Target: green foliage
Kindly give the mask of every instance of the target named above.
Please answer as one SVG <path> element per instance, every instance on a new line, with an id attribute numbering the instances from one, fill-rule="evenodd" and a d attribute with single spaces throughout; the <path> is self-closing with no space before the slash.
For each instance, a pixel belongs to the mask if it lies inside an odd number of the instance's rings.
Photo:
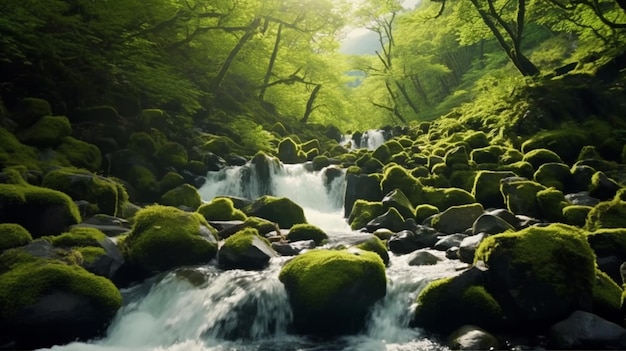
<path id="1" fill-rule="evenodd" d="M 26 245 L 32 241 L 32 236 L 25 228 L 18 224 L 12 223 L 0 223 L 0 252 L 8 249 L 20 246 Z"/>

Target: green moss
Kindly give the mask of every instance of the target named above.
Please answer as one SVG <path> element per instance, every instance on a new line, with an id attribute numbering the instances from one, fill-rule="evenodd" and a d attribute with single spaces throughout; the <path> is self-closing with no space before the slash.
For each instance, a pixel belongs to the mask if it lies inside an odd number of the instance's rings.
<path id="1" fill-rule="evenodd" d="M 216 232 L 200 214 L 184 212 L 173 207 L 154 205 L 141 210 L 134 216 L 135 223 L 125 242 L 127 259 L 133 264 L 148 272 L 163 271 L 180 266 L 206 263 L 215 257 L 217 250 Z"/>
<path id="2" fill-rule="evenodd" d="M 55 147 L 59 145 L 65 137 L 71 136 L 72 130 L 68 117 L 62 116 L 45 116 L 36 122 L 35 124 L 19 135 L 20 141 L 26 144 L 38 147 Z"/>
<path id="3" fill-rule="evenodd" d="M 366 224 L 373 219 L 385 213 L 385 209 L 382 202 L 372 202 L 360 199 L 357 199 L 354 204 L 351 212 L 348 219 L 348 222 L 353 230 L 356 230 L 365 227 Z"/>
<path id="4" fill-rule="evenodd" d="M 60 235 L 54 236 L 48 238 L 53 245 L 57 247 L 86 247 L 91 246 L 96 247 L 100 247 L 100 243 L 106 239 L 106 235 L 104 233 L 97 229 L 89 227 L 72 227 L 69 231 Z"/>
<path id="5" fill-rule="evenodd" d="M 109 280 L 90 273 L 78 266 L 65 264 L 59 261 L 36 259 L 29 262 L 22 262 L 0 276 L 0 314 L 2 320 L 11 320 L 21 308 L 36 303 L 39 298 L 52 291 L 64 291 L 86 297 L 100 313 L 108 318 L 112 318 L 121 305 L 122 299 L 120 292 Z"/>
<path id="6" fill-rule="evenodd" d="M 198 208 L 197 212 L 201 214 L 204 218 L 210 221 L 221 221 L 240 220 L 244 221 L 248 217 L 240 210 L 235 208 L 232 200 L 228 198 L 224 198 L 218 197 L 209 202 L 202 205 Z"/>
<path id="7" fill-rule="evenodd" d="M 610 228 L 606 229 L 600 229 L 590 233 L 587 236 L 587 240 L 598 257 L 605 257 L 609 256 L 626 257 L 626 228 Z"/>
<path id="8" fill-rule="evenodd" d="M 541 217 L 542 214 L 537 201 L 537 193 L 542 190 L 545 190 L 545 187 L 538 183 L 527 180 L 517 180 L 515 181 L 507 182 L 501 184 L 501 191 L 504 196 L 506 205 L 508 210 L 516 214 L 522 214 L 535 217 Z"/>
<path id="9" fill-rule="evenodd" d="M 303 210 L 301 207 L 289 199 L 285 197 L 262 196 L 254 201 L 253 203 L 243 208 L 242 211 L 249 216 L 255 216 L 267 219 L 278 224 L 280 228 L 291 228 L 294 224 L 307 223 Z"/>
<path id="10" fill-rule="evenodd" d="M 161 198 L 159 202 L 163 205 L 176 207 L 183 206 L 196 210 L 202 203 L 201 197 L 196 188 L 188 184 L 184 184 L 166 192 Z"/>
<path id="11" fill-rule="evenodd" d="M 518 176 L 527 178 L 532 180 L 534 172 L 534 168 L 530 162 L 524 161 L 520 161 L 500 166 L 496 169 L 499 171 L 510 171 L 514 173 Z"/>
<path id="12" fill-rule="evenodd" d="M 315 156 L 312 161 L 313 168 L 316 172 L 330 165 L 330 160 L 325 156 Z"/>
<path id="13" fill-rule="evenodd" d="M 386 266 L 389 262 L 389 255 L 386 247 L 384 242 L 379 238 L 373 235 L 373 237 L 364 242 L 357 245 L 356 247 L 362 250 L 376 253 L 382 260 Z"/>
<path id="14" fill-rule="evenodd" d="M 540 166 L 534 175 L 534 180 L 543 185 L 547 187 L 553 187 L 559 190 L 564 191 L 569 182 L 572 175 L 568 166 L 562 163 L 545 163 Z"/>
<path id="15" fill-rule="evenodd" d="M 618 199 L 613 199 L 615 200 L 598 203 L 589 213 L 585 225 L 586 230 L 593 231 L 603 228 L 621 228 L 626 227 L 626 202 Z"/>
<path id="16" fill-rule="evenodd" d="M 515 176 L 515 173 L 510 172 L 479 171 L 476 176 L 471 191 L 472 195 L 475 196 L 477 202 L 481 203 L 485 208 L 494 207 L 498 208 L 504 206 L 504 198 L 500 190 L 500 181 L 505 178 Z"/>
<path id="17" fill-rule="evenodd" d="M 185 183 L 183 176 L 178 173 L 171 171 L 166 173 L 158 183 L 158 187 L 160 191 L 164 193 L 177 187 Z"/>
<path id="18" fill-rule="evenodd" d="M 417 223 L 421 223 L 427 218 L 433 215 L 440 213 L 440 212 L 438 208 L 432 205 L 428 204 L 421 204 L 416 207 L 416 212 L 415 216 Z"/>
<path id="19" fill-rule="evenodd" d="M 443 188 L 423 187 L 423 198 L 419 203 L 425 203 L 430 204 L 436 207 L 441 211 L 443 211 L 452 206 L 464 205 L 476 202 L 475 198 L 468 192 L 462 189 L 454 188 Z"/>
<path id="20" fill-rule="evenodd" d="M 295 224 L 291 228 L 286 236 L 286 239 L 292 242 L 296 241 L 305 240 L 315 240 L 316 245 L 320 245 L 329 237 L 326 233 L 318 227 L 310 224 Z"/>
<path id="21" fill-rule="evenodd" d="M 154 140 L 148 133 L 144 132 L 135 132 L 130 135 L 128 143 L 128 148 L 146 157 L 150 157 L 153 155 L 157 148 L 156 142 Z"/>
<path id="22" fill-rule="evenodd" d="M 183 169 L 188 162 L 188 157 L 186 149 L 181 145 L 177 143 L 173 142 L 168 142 L 162 146 L 157 149 L 154 154 L 154 158 L 164 167 L 172 167 L 176 169 Z"/>
<path id="23" fill-rule="evenodd" d="M 155 128 L 161 130 L 166 130 L 169 124 L 168 120 L 167 115 L 163 110 L 159 109 L 144 109 L 141 111 L 140 118 L 141 122 L 144 126 L 149 127 Z"/>
<path id="24" fill-rule="evenodd" d="M 537 201 L 542 212 L 544 217 L 549 220 L 555 222 L 562 221 L 563 219 L 562 215 L 564 207 L 568 205 L 568 203 L 565 199 L 564 194 L 559 190 L 552 188 L 539 191 L 536 195 Z"/>
<path id="25" fill-rule="evenodd" d="M 346 176 L 350 174 L 354 174 L 357 175 L 362 173 L 362 169 L 358 166 L 350 166 L 346 171 Z"/>
<path id="26" fill-rule="evenodd" d="M 106 255 L 106 251 L 101 247 L 88 246 L 86 247 L 80 247 L 76 249 L 81 255 L 83 259 L 83 265 L 90 265 L 94 263 L 99 258 Z"/>
<path id="27" fill-rule="evenodd" d="M 220 136 L 214 136 L 202 146 L 202 150 L 206 151 L 211 152 L 219 156 L 224 157 L 233 152 L 237 147 L 236 143 L 228 137 Z"/>
<path id="28" fill-rule="evenodd" d="M 378 172 L 384 168 L 384 164 L 379 161 L 378 159 L 371 157 L 368 161 L 363 164 L 362 169 L 367 173 L 373 173 Z"/>
<path id="29" fill-rule="evenodd" d="M 43 235 L 57 234 L 62 232 L 66 227 L 80 222 L 81 218 L 77 207 L 69 196 L 61 192 L 50 189 L 28 185 L 18 184 L 0 184 L 0 222 L 9 223 L 17 223 L 21 225 L 29 231 L 33 237 L 39 237 Z M 54 211 L 54 218 L 48 215 L 49 211 Z M 43 223 L 44 218 L 49 222 Z"/>
<path id="30" fill-rule="evenodd" d="M 499 159 L 499 163 L 504 165 L 522 161 L 523 159 L 523 155 L 519 150 L 511 148 L 506 148 L 506 151 L 501 155 Z"/>
<path id="31" fill-rule="evenodd" d="M 100 170 L 102 161 L 101 153 L 97 146 L 76 139 L 71 137 L 66 137 L 61 140 L 61 144 L 57 147 L 57 152 L 65 156 L 67 159 L 73 166 L 87 169 L 91 171 L 96 171 Z"/>
<path id="32" fill-rule="evenodd" d="M 42 182 L 42 186 L 64 192 L 70 196 L 73 200 L 84 200 L 97 205 L 97 212 L 115 216 L 123 208 L 124 204 L 129 198 L 123 186 L 110 179 L 99 176 L 88 171 L 74 168 L 61 168 L 49 172 L 45 175 Z"/>
<path id="33" fill-rule="evenodd" d="M 34 148 L 23 144 L 10 132 L 0 126 L 0 169 L 8 166 L 21 165 L 31 169 L 38 170 L 40 167 L 38 159 L 37 150 Z"/>
<path id="34" fill-rule="evenodd" d="M 559 128 L 537 133 L 531 138 L 522 144 L 522 151 L 526 154 L 532 150 L 541 149 L 549 149 L 553 151 L 569 164 L 573 163 L 578 155 L 582 147 L 588 144 L 589 140 L 588 133 L 581 128 Z M 553 162 L 562 162 L 560 161 L 550 161 Z M 532 164 L 536 167 L 538 165 Z"/>
<path id="35" fill-rule="evenodd" d="M 372 153 L 372 158 L 374 158 L 383 164 L 389 161 L 392 155 L 392 154 L 389 148 L 386 143 L 381 145 Z"/>
<path id="36" fill-rule="evenodd" d="M 402 166 L 393 166 L 386 169 L 383 175 L 383 178 L 381 182 L 381 187 L 384 194 L 388 193 L 396 189 L 398 189 L 404 193 L 409 199 L 412 205 L 418 204 L 422 194 L 422 185 L 418 179 L 413 176 Z"/>
<path id="37" fill-rule="evenodd" d="M 623 290 L 604 272 L 597 269 L 596 279 L 595 279 L 593 287 L 593 313 L 609 320 L 622 319 L 623 317 L 620 311 Z"/>
<path id="38" fill-rule="evenodd" d="M 12 248 L 26 245 L 32 241 L 32 236 L 25 228 L 18 224 L 12 223 L 0 223 L 0 252 Z"/>
<path id="39" fill-rule="evenodd" d="M 445 165 L 451 170 L 449 171 L 458 170 L 463 170 L 469 168 L 469 157 L 465 147 L 461 145 L 451 149 L 445 154 L 444 161 Z"/>
<path id="40" fill-rule="evenodd" d="M 602 172 L 596 172 L 592 177 L 588 190 L 591 196 L 595 197 L 599 199 L 604 200 L 610 199 L 615 197 L 617 190 L 621 188 L 621 185 L 614 180 L 605 176 Z"/>
<path id="41" fill-rule="evenodd" d="M 280 229 L 276 223 L 267 220 L 262 218 L 252 216 L 246 218 L 244 222 L 244 227 L 248 227 L 256 229 L 261 235 L 275 231 L 276 231 L 278 235 Z"/>
<path id="42" fill-rule="evenodd" d="M 588 214 L 592 209 L 593 207 L 589 206 L 577 205 L 570 205 L 563 207 L 562 212 L 563 221 L 565 224 L 574 225 L 579 227 L 583 227 L 585 225 Z"/>
<path id="43" fill-rule="evenodd" d="M 300 157 L 298 156 L 298 152 L 301 151 L 295 141 L 292 138 L 288 137 L 281 140 L 278 145 L 277 151 L 277 155 L 280 160 L 284 163 L 288 163 L 288 164 L 300 162 Z"/>
<path id="44" fill-rule="evenodd" d="M 317 149 L 318 151 L 321 150 L 321 146 L 319 140 L 317 139 L 314 139 L 310 140 L 301 144 L 300 145 L 300 149 L 307 153 L 308 153 L 314 149 Z"/>
<path id="45" fill-rule="evenodd" d="M 560 157 L 553 151 L 546 149 L 534 149 L 536 150 L 529 151 L 524 153 L 523 161 L 529 162 L 537 170 L 542 164 L 547 163 L 563 163 Z"/>
<path id="46" fill-rule="evenodd" d="M 475 182 L 476 177 L 479 173 L 477 171 L 461 170 L 453 171 L 449 177 L 450 185 L 453 187 L 459 188 L 471 192 Z"/>
<path id="47" fill-rule="evenodd" d="M 248 227 L 241 230 L 232 235 L 225 240 L 223 246 L 232 249 L 234 253 L 238 254 L 242 254 L 252 245 L 254 237 L 257 237 L 262 240 L 266 242 L 268 246 L 272 246 L 265 238 L 261 237 L 256 229 Z"/>
<path id="48" fill-rule="evenodd" d="M 155 177 L 153 173 L 147 168 L 143 166 L 138 165 L 131 168 L 128 173 L 128 180 L 130 184 L 140 192 L 145 194 L 149 194 L 155 192 L 157 188 L 157 182 Z"/>
<path id="49" fill-rule="evenodd" d="M 487 136 L 484 132 L 480 131 L 470 131 L 465 137 L 464 135 L 463 141 L 469 145 L 472 149 L 481 148 L 488 146 L 490 144 Z"/>

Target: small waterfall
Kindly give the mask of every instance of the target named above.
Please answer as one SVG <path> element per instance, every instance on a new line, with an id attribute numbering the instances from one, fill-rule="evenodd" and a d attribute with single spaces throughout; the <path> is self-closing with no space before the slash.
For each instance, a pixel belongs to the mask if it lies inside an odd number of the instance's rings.
<path id="1" fill-rule="evenodd" d="M 388 132 L 378 129 L 380 130 L 368 130 L 361 134 L 359 134 L 361 138 L 354 139 L 354 135 L 343 135 L 340 144 L 344 146 L 349 145 L 351 150 L 362 148 L 366 148 L 370 150 L 374 150 L 384 143 L 389 137 Z"/>

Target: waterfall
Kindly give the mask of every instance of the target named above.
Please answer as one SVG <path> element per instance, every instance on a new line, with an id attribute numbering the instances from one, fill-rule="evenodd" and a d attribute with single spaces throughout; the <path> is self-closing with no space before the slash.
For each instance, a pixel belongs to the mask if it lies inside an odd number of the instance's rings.
<path id="1" fill-rule="evenodd" d="M 364 132 L 358 140 L 354 140 L 354 135 L 343 135 L 340 144 L 345 146 L 349 144 L 351 150 L 362 148 L 366 148 L 370 150 L 374 150 L 384 143 L 389 137 L 388 133 L 383 130 L 379 129 L 377 130 L 368 130 Z"/>

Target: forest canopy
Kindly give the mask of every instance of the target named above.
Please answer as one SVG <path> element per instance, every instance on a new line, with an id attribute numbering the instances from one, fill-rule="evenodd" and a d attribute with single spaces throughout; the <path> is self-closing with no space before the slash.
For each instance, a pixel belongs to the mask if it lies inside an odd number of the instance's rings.
<path id="1" fill-rule="evenodd" d="M 274 121 L 258 117 L 261 109 L 299 123 L 333 124 L 345 130 L 376 127 L 386 124 L 404 124 L 437 118 L 485 93 L 510 90 L 544 77 L 569 71 L 590 72 L 623 52 L 626 23 L 626 4 L 621 0 L 424 0 L 413 5 L 401 0 L 342 1 L 320 0 L 11 0 L 0 3 L 0 95 L 8 109 L 27 96 L 41 97 L 51 102 L 56 114 L 67 114 L 96 105 L 114 105 L 122 115 L 130 117 L 147 108 L 160 108 L 181 119 L 223 119 L 243 121 L 241 115 L 252 115 L 251 129 Z M 350 55 L 340 51 L 350 32 L 364 28 L 378 42 L 371 55 Z"/>

